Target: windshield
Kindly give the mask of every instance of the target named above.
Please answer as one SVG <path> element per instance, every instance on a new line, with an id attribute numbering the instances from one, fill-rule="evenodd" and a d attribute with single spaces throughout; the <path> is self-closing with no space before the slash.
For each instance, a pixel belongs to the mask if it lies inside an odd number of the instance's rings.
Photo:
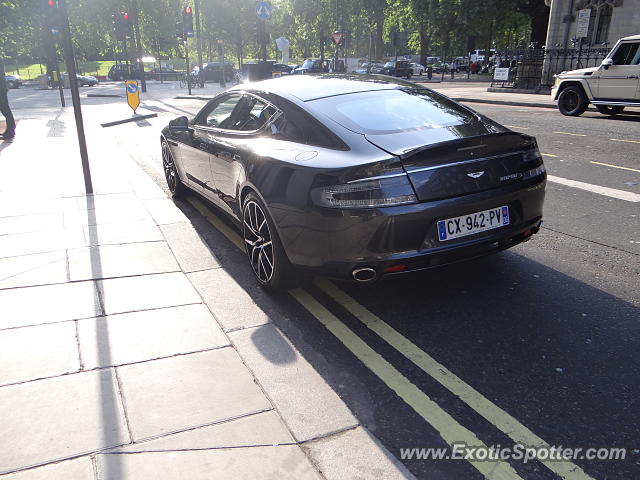
<path id="1" fill-rule="evenodd" d="M 301 67 L 302 68 L 306 69 L 310 69 L 314 67 L 314 61 L 310 59 L 308 59 L 304 61 Z"/>
<path id="2" fill-rule="evenodd" d="M 394 63 L 390 61 L 385 63 L 384 67 L 388 68 L 389 67 L 393 67 L 394 65 Z"/>
<path id="3" fill-rule="evenodd" d="M 355 132 L 363 134 L 381 134 L 394 133 L 407 130 L 440 128 L 470 123 L 477 120 L 473 113 L 452 101 L 426 89 L 391 89 L 387 90 L 370 91 L 327 97 L 314 100 L 309 103 L 343 126 Z"/>

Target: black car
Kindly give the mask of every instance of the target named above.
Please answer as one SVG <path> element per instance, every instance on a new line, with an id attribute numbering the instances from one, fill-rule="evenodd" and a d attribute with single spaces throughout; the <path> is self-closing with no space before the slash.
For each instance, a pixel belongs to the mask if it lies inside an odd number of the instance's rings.
<path id="1" fill-rule="evenodd" d="M 221 77 L 221 72 L 222 70 L 219 62 L 210 62 L 203 64 L 202 76 L 204 77 L 204 81 L 219 82 Z M 234 77 L 235 72 L 232 64 L 225 62 L 224 67 L 225 81 L 230 82 Z M 192 73 L 196 76 L 199 72 L 198 67 L 196 67 Z"/>
<path id="2" fill-rule="evenodd" d="M 107 78 L 116 81 L 135 79 L 139 79 L 139 73 L 136 66 L 129 64 L 113 64 L 107 74 Z"/>
<path id="3" fill-rule="evenodd" d="M 259 284 L 269 289 L 284 287 L 292 267 L 367 283 L 389 275 L 453 263 L 505 249 L 529 239 L 540 228 L 546 180 L 545 168 L 534 137 L 515 132 L 433 91 L 412 83 L 383 76 L 294 75 L 231 88 L 210 100 L 192 120 L 179 116 L 162 131 L 161 141 L 164 170 L 170 191 L 177 197 L 190 189 L 209 199 L 232 218 L 242 230 L 247 255 Z"/>
<path id="4" fill-rule="evenodd" d="M 292 70 L 291 74 L 309 74 L 318 73 L 329 72 L 330 68 L 330 60 L 327 59 L 323 60 L 319 59 L 315 60 L 311 59 L 307 59 L 298 67 Z"/>
<path id="5" fill-rule="evenodd" d="M 8 89 L 15 89 L 19 88 L 22 84 L 21 78 L 17 75 L 6 75 L 5 78 L 6 85 Z"/>
<path id="6" fill-rule="evenodd" d="M 410 79 L 412 75 L 413 71 L 412 67 L 410 62 L 406 61 L 401 61 L 399 60 L 396 66 L 396 62 L 390 61 L 385 64 L 380 73 L 384 75 L 388 75 L 398 77 L 404 77 Z"/>

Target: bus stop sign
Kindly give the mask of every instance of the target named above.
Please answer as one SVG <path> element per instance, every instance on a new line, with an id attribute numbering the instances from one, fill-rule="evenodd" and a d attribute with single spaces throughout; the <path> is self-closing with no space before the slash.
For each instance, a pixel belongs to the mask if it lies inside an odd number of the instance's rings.
<path id="1" fill-rule="evenodd" d="M 128 105 L 132 108 L 135 113 L 140 104 L 140 99 L 138 83 L 136 80 L 126 80 L 125 84 L 127 96 L 127 101 Z"/>

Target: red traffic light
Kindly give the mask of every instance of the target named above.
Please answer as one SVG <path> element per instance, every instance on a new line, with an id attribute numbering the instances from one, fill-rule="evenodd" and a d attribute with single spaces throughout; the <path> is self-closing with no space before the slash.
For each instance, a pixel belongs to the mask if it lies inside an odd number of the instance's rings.
<path id="1" fill-rule="evenodd" d="M 123 12 L 122 17 L 124 20 L 128 20 L 129 18 L 129 17 L 128 13 L 124 13 Z"/>
<path id="2" fill-rule="evenodd" d="M 184 14 L 191 15 L 192 13 L 192 8 L 190 6 L 186 6 L 184 10 Z"/>
<path id="3" fill-rule="evenodd" d="M 48 0 L 47 4 L 49 7 L 53 7 L 55 5 L 55 1 L 53 0 Z"/>

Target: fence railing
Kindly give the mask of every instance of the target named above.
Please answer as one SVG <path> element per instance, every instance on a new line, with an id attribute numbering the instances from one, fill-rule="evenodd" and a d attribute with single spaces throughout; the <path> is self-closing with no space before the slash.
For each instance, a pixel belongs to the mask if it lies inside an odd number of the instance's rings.
<path id="1" fill-rule="evenodd" d="M 491 85 L 497 84 L 501 86 L 533 90 L 538 90 L 551 87 L 554 81 L 554 75 L 563 71 L 598 66 L 611 49 L 605 48 L 583 47 L 585 48 L 547 48 L 514 50 L 497 52 L 494 58 L 494 67 L 509 67 L 509 79 L 505 81 L 494 81 Z"/>

